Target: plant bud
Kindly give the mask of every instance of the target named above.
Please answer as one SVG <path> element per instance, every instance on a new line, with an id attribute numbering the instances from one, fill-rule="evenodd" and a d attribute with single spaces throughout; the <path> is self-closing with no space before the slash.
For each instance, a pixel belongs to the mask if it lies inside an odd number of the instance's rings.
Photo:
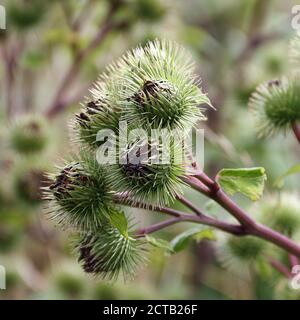
<path id="1" fill-rule="evenodd" d="M 249 276 L 251 271 L 256 265 L 263 256 L 264 253 L 267 248 L 265 241 L 252 236 L 240 237 L 227 236 L 224 240 L 219 246 L 217 251 L 218 253 L 218 257 L 225 267 L 234 272 L 243 276 Z"/>
<path id="2" fill-rule="evenodd" d="M 146 44 L 144 48 L 139 47 L 127 53 L 118 61 L 107 68 L 107 73 L 102 76 L 103 81 L 106 82 L 107 89 L 122 112 L 122 119 L 129 123 L 147 129 L 165 128 L 174 129 L 182 129 L 184 132 L 190 130 L 197 121 L 206 119 L 200 106 L 205 104 L 210 105 L 210 101 L 201 89 L 193 74 L 193 64 L 188 53 L 180 47 L 169 41 L 154 41 Z"/>
<path id="3" fill-rule="evenodd" d="M 258 132 L 259 136 L 269 136 L 280 131 L 285 131 L 294 123 L 300 120 L 300 84 L 299 79 L 295 78 L 294 79 L 282 78 L 269 81 L 259 86 L 253 94 L 250 99 L 249 105 L 256 119 Z"/>
<path id="4" fill-rule="evenodd" d="M 92 99 L 85 103 L 80 113 L 76 115 L 75 124 L 75 129 L 77 133 L 77 140 L 87 144 L 94 149 L 102 143 L 97 141 L 97 135 L 99 131 L 104 130 L 110 129 L 114 132 L 118 132 L 120 116 L 121 114 L 117 107 L 113 106 L 108 99 L 102 92 L 104 89 L 101 84 L 97 84 L 98 91 L 94 92 Z"/>
<path id="5" fill-rule="evenodd" d="M 121 160 L 115 165 L 111 165 L 107 173 L 107 177 L 112 189 L 118 192 L 129 192 L 132 203 L 142 203 L 145 205 L 155 205 L 162 206 L 168 204 L 173 201 L 176 195 L 182 193 L 182 189 L 183 183 L 181 178 L 185 173 L 185 167 L 183 159 L 183 151 L 175 142 L 163 147 L 162 145 L 147 144 L 144 146 L 137 142 L 132 145 L 128 146 L 128 149 L 121 153 Z M 168 158 L 163 159 L 162 150 L 167 151 Z"/>
<path id="6" fill-rule="evenodd" d="M 131 276 L 135 273 L 138 267 L 144 260 L 145 249 L 144 246 L 144 241 L 139 239 L 135 239 L 129 236 L 125 236 L 119 232 L 119 230 L 109 225 L 106 225 L 96 233 L 83 235 L 77 244 L 76 247 L 79 252 L 79 256 L 78 260 L 82 263 L 82 266 L 85 272 L 95 274 L 114 281 L 122 270 L 124 277 L 128 275 Z"/>
<path id="7" fill-rule="evenodd" d="M 15 123 L 12 129 L 11 136 L 11 143 L 13 148 L 17 151 L 22 154 L 28 154 L 40 152 L 45 148 L 48 138 L 46 131 L 46 124 L 42 118 L 35 117 L 26 117 L 21 119 Z"/>
<path id="8" fill-rule="evenodd" d="M 111 196 L 106 179 L 105 172 L 103 168 L 99 166 L 95 159 L 85 159 L 84 161 L 72 162 L 61 169 L 57 174 L 50 177 L 52 183 L 46 190 L 46 199 L 50 200 L 52 204 L 49 207 L 51 215 L 54 218 L 65 226 L 70 226 L 85 230 L 93 230 L 99 228 L 103 223 L 107 221 L 112 204 L 111 200 Z"/>

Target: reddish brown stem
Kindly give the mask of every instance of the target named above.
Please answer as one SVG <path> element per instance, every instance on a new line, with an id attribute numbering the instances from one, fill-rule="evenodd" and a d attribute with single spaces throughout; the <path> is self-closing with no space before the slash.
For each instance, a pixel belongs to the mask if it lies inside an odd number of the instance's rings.
<path id="1" fill-rule="evenodd" d="M 146 208 L 151 210 L 165 213 L 173 216 L 176 219 L 171 219 L 167 224 L 163 223 L 160 225 L 163 229 L 171 223 L 171 224 L 184 221 L 197 223 L 214 227 L 234 235 L 252 235 L 258 237 L 276 245 L 299 258 L 300 256 L 300 246 L 296 243 L 284 235 L 265 226 L 255 222 L 249 215 L 234 202 L 223 192 L 219 186 L 216 188 L 217 181 L 209 186 L 208 186 L 192 177 L 184 177 L 184 181 L 197 190 L 214 200 L 224 208 L 242 224 L 240 225 L 234 225 L 209 217 L 205 215 L 185 198 L 179 198 L 186 206 L 198 214 L 198 216 L 196 216 L 189 214 L 170 208 L 150 206 L 146 207 L 144 204 L 136 203 L 132 205 L 132 201 L 130 201 L 130 195 L 114 199 L 117 203 L 127 205 Z M 157 231 L 161 227 L 156 226 L 153 230 Z M 150 233 L 153 229 L 150 225 Z M 143 231 L 147 232 L 148 228 Z"/>
<path id="2" fill-rule="evenodd" d="M 295 255 L 296 257 L 300 257 L 300 246 L 289 238 L 278 232 L 273 230 L 266 226 L 257 223 L 241 208 L 223 192 L 221 188 L 215 188 L 215 183 L 213 189 L 212 186 L 207 184 L 211 191 L 211 192 L 208 196 L 219 204 L 225 209 L 241 223 L 245 228 L 249 234 L 256 236 L 260 238 L 268 241 L 280 247 L 290 253 Z"/>
<path id="3" fill-rule="evenodd" d="M 165 228 L 176 223 L 183 222 L 190 222 L 208 226 L 210 226 L 228 233 L 238 236 L 244 236 L 248 233 L 240 226 L 231 224 L 214 219 L 206 216 L 202 217 L 192 215 L 183 213 L 179 216 L 150 226 L 139 230 L 135 233 L 139 235 L 139 236 L 155 232 Z M 156 211 L 164 212 L 160 210 L 156 210 Z"/>
<path id="4" fill-rule="evenodd" d="M 177 194 L 176 199 L 179 201 L 183 204 L 188 208 L 190 209 L 199 216 L 204 216 L 204 215 L 199 208 L 198 208 L 190 201 L 183 196 L 182 195 L 178 195 Z"/>
<path id="5" fill-rule="evenodd" d="M 291 274 L 288 268 L 283 264 L 280 261 L 276 260 L 275 259 L 270 257 L 268 260 L 271 266 L 275 269 L 280 273 L 286 277 L 289 278 L 291 277 Z"/>
<path id="6" fill-rule="evenodd" d="M 122 205 L 128 205 L 132 207 L 136 207 L 153 211 L 164 213 L 170 215 L 174 217 L 174 219 L 166 220 L 173 224 L 179 222 L 191 222 L 213 227 L 217 229 L 221 230 L 234 235 L 243 236 L 248 234 L 246 230 L 242 226 L 228 223 L 209 217 L 203 214 L 196 216 L 192 214 L 188 214 L 184 212 L 170 208 L 166 207 L 148 206 L 143 205 L 145 204 L 137 203 L 133 203 L 129 201 L 128 197 L 126 198 L 119 197 L 115 198 L 115 202 Z M 145 228 L 147 234 L 148 230 L 150 230 L 152 233 L 168 226 L 163 223 L 157 224 L 162 228 L 154 227 L 155 231 L 151 231 L 152 230 L 152 226 L 149 227 L 150 229 Z M 138 230 L 137 233 L 141 233 Z"/>
<path id="7" fill-rule="evenodd" d="M 136 235 L 136 237 L 142 237 L 148 234 L 150 234 L 163 229 L 172 225 L 183 221 L 181 217 L 177 217 L 175 218 L 169 219 L 159 223 L 151 225 L 151 226 L 144 228 L 140 229 L 135 233 Z"/>
<path id="8" fill-rule="evenodd" d="M 211 192 L 211 190 L 204 184 L 200 181 L 195 178 L 196 177 L 189 176 L 185 176 L 181 178 L 183 181 L 184 182 L 194 189 L 207 196 L 209 196 Z"/>
<path id="9" fill-rule="evenodd" d="M 296 256 L 289 254 L 289 259 L 291 267 L 293 267 L 300 264 L 299 260 Z"/>
<path id="10" fill-rule="evenodd" d="M 295 122 L 295 123 L 292 124 L 292 128 L 295 136 L 296 137 L 298 142 L 300 143 L 300 128 L 299 124 Z"/>

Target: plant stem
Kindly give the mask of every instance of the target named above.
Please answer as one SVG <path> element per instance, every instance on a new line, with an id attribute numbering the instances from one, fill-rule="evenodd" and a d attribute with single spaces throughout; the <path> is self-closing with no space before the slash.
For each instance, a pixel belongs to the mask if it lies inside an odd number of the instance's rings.
<path id="1" fill-rule="evenodd" d="M 275 258 L 269 257 L 268 260 L 272 267 L 277 270 L 277 271 L 285 276 L 285 277 L 290 278 L 291 276 L 291 274 L 288 268 L 283 264 L 279 261 L 274 259 Z"/>
<path id="2" fill-rule="evenodd" d="M 300 144 L 300 128 L 298 123 L 294 122 L 292 125 L 292 127 L 294 134 Z"/>
<path id="3" fill-rule="evenodd" d="M 52 118 L 58 113 L 64 110 L 64 109 L 68 104 L 68 100 L 65 96 L 66 91 L 74 81 L 80 69 L 82 63 L 90 54 L 99 45 L 103 42 L 106 37 L 115 26 L 112 20 L 113 17 L 118 8 L 118 5 L 112 5 L 108 12 L 102 27 L 98 32 L 94 38 L 85 49 L 77 53 L 73 62 L 63 79 L 61 84 L 51 105 L 46 113 L 47 118 Z"/>
<path id="4" fill-rule="evenodd" d="M 217 183 L 211 180 L 207 180 L 207 184 L 206 188 L 203 188 L 203 183 L 196 179 L 192 180 L 191 178 L 185 178 L 185 182 L 189 184 L 192 188 L 202 193 L 215 201 L 234 216 L 240 223 L 246 227 L 251 228 L 255 226 L 255 222 L 234 202 L 222 191 Z M 211 188 L 207 192 L 207 187 Z"/>
<path id="5" fill-rule="evenodd" d="M 14 93 L 18 68 L 19 57 L 23 51 L 25 46 L 25 42 L 24 39 L 16 39 L 11 43 L 7 41 L 0 46 L 0 54 L 1 58 L 4 63 L 4 67 L 6 75 L 6 81 L 5 85 L 6 95 L 6 102 L 7 114 L 8 118 L 12 117 L 16 111 L 15 95 Z"/>
<path id="6" fill-rule="evenodd" d="M 209 196 L 211 192 L 211 190 L 204 184 L 200 181 L 195 178 L 196 177 L 188 176 L 183 176 L 185 177 L 181 177 L 182 181 L 184 182 L 194 189 L 207 196 Z"/>
<path id="7" fill-rule="evenodd" d="M 190 209 L 199 216 L 203 216 L 204 215 L 201 211 L 201 210 L 197 208 L 194 204 L 183 196 L 182 195 L 178 195 L 177 194 L 176 199 L 179 201 L 183 204 L 188 208 Z"/>
<path id="8" fill-rule="evenodd" d="M 231 234 L 239 236 L 244 236 L 248 234 L 248 233 L 243 226 L 232 224 L 218 220 L 214 218 L 209 217 L 203 214 L 196 216 L 192 214 L 188 214 L 184 212 L 170 208 L 166 207 L 148 206 L 143 205 L 145 204 L 138 203 L 134 203 L 130 202 L 128 198 L 125 199 L 120 197 L 115 199 L 115 202 L 122 205 L 126 205 L 130 206 L 163 213 L 170 215 L 174 217 L 174 219 L 168 219 L 168 223 L 166 221 L 160 223 L 153 229 L 152 227 L 155 225 L 147 227 L 150 229 L 144 228 L 145 234 L 147 234 L 149 229 L 150 232 L 154 232 L 164 228 L 172 224 L 180 222 L 191 222 L 213 227 Z M 137 233 L 141 233 L 138 230 Z M 166 225 L 163 223 L 167 223 Z"/>
<path id="9" fill-rule="evenodd" d="M 219 189 L 219 185 L 213 180 L 209 177 L 202 171 L 200 171 L 194 176 L 198 179 L 205 185 L 209 187 L 210 190 L 215 189 Z"/>
<path id="10" fill-rule="evenodd" d="M 148 227 L 140 229 L 135 232 L 136 237 L 142 237 L 148 234 L 150 234 L 175 224 L 183 221 L 181 217 L 177 217 L 175 218 L 169 219 L 152 225 Z"/>
<path id="11" fill-rule="evenodd" d="M 290 254 L 289 256 L 289 260 L 292 268 L 293 267 L 296 265 L 299 265 L 300 263 L 298 258 L 293 255 Z"/>
<path id="12" fill-rule="evenodd" d="M 284 249 L 288 252 L 296 256 L 296 257 L 300 257 L 300 247 L 298 244 L 282 234 L 269 228 L 269 227 L 260 224 L 256 224 L 256 227 L 250 232 L 251 234 L 260 238 L 268 241 Z"/>
<path id="13" fill-rule="evenodd" d="M 206 216 L 202 217 L 192 215 L 183 213 L 182 212 L 181 216 L 167 220 L 136 231 L 139 236 L 155 232 L 163 229 L 177 223 L 182 222 L 190 222 L 199 224 L 213 227 L 231 234 L 238 236 L 243 236 L 247 235 L 247 233 L 242 226 L 231 224 L 214 219 Z"/>
<path id="14" fill-rule="evenodd" d="M 141 203 L 137 203 L 130 200 L 130 195 L 127 194 L 116 197 L 115 202 L 122 205 L 126 205 L 161 212 L 173 216 L 174 218 L 146 228 L 144 228 L 142 234 L 151 233 L 162 229 L 179 222 L 192 222 L 213 227 L 231 234 L 240 236 L 251 235 L 265 240 L 276 245 L 297 257 L 300 258 L 300 246 L 295 242 L 284 235 L 264 225 L 257 223 L 241 208 L 228 196 L 226 195 L 217 182 L 212 180 L 203 173 L 194 177 L 183 177 L 183 180 L 193 188 L 215 201 L 240 222 L 240 225 L 232 224 L 209 217 L 188 200 L 182 196 L 177 196 L 177 199 L 187 207 L 196 213 L 197 216 L 166 207 L 148 206 Z M 142 233 L 138 230 L 138 234 Z"/>
<path id="15" fill-rule="evenodd" d="M 249 234 L 256 236 L 260 238 L 268 241 L 280 247 L 293 254 L 297 257 L 300 257 L 300 246 L 289 238 L 278 232 L 273 230 L 266 226 L 257 223 L 241 208 L 231 199 L 226 195 L 220 187 L 216 188 L 217 181 L 213 184 L 206 182 L 207 186 L 209 186 L 211 190 L 209 197 L 214 200 L 230 213 L 233 216 L 243 225 Z M 203 181 L 204 181 L 203 175 L 207 181 L 210 181 L 208 177 L 203 173 L 201 178 L 197 177 Z"/>
<path id="16" fill-rule="evenodd" d="M 249 229 L 251 229 L 255 228 L 256 224 L 254 220 L 248 216 L 248 214 L 242 209 L 229 197 L 222 191 L 224 190 L 219 189 L 218 191 L 212 194 L 210 198 L 214 200 L 227 211 L 231 213 L 240 223 Z"/>

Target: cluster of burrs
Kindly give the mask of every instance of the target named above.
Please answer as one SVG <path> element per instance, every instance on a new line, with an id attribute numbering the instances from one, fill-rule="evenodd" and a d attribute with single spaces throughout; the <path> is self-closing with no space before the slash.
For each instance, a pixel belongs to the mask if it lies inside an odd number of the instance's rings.
<path id="1" fill-rule="evenodd" d="M 109 278 L 116 278 L 121 270 L 125 274 L 133 274 L 138 264 L 144 260 L 145 242 L 141 237 L 137 237 L 122 209 L 122 200 L 126 194 L 126 204 L 163 206 L 173 201 L 176 195 L 181 193 L 183 183 L 181 178 L 186 173 L 186 163 L 181 151 L 182 146 L 170 135 L 168 150 L 169 161 L 165 163 L 154 161 L 159 159 L 164 148 L 160 141 L 148 139 L 145 141 L 137 137 L 131 141 L 127 141 L 121 152 L 119 145 L 125 135 L 120 126 L 120 122 L 126 122 L 129 131 L 140 128 L 149 134 L 152 129 L 160 130 L 165 129 L 168 135 L 173 130 L 179 130 L 185 136 L 199 120 L 205 120 L 201 104 L 209 104 L 209 100 L 199 87 L 199 83 L 193 75 L 193 66 L 187 52 L 171 41 L 155 41 L 127 53 L 113 65 L 109 66 L 90 91 L 91 95 L 82 106 L 82 110 L 76 115 L 74 120 L 75 142 L 79 144 L 81 150 L 75 158 L 60 169 L 58 173 L 50 176 L 52 183 L 46 193 L 51 202 L 50 207 L 51 216 L 66 228 L 70 228 L 78 235 L 75 247 L 79 253 L 79 259 L 85 271 Z M 117 137 L 110 145 L 116 146 L 117 152 L 110 156 L 112 161 L 103 165 L 96 159 L 100 148 L 105 148 L 108 139 L 99 141 L 98 135 L 101 130 L 109 130 Z M 139 161 L 132 163 L 127 161 L 131 153 Z M 156 152 L 155 158 L 152 153 L 155 148 Z M 146 161 L 144 155 L 148 156 Z"/>

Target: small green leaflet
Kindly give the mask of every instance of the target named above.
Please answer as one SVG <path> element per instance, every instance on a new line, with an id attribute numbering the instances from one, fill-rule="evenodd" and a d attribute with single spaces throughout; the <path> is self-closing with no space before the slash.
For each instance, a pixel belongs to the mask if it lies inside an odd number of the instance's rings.
<path id="1" fill-rule="evenodd" d="M 265 173 L 265 169 L 261 167 L 256 167 L 252 168 L 226 169 L 222 169 L 218 174 L 217 179 L 224 191 L 230 195 L 234 195 L 236 193 L 240 193 L 244 195 L 253 201 L 258 200 L 262 195 L 264 188 L 264 183 L 267 178 Z"/>
<path id="2" fill-rule="evenodd" d="M 124 212 L 120 211 L 113 211 L 110 215 L 110 220 L 112 225 L 119 230 L 121 234 L 125 237 L 128 237 L 128 222 Z"/>
<path id="3" fill-rule="evenodd" d="M 300 164 L 297 164 L 288 169 L 285 173 L 278 177 L 274 183 L 274 186 L 278 188 L 279 188 L 283 187 L 285 178 L 290 175 L 300 172 Z"/>
<path id="4" fill-rule="evenodd" d="M 190 241 L 191 240 L 195 240 L 198 242 L 205 239 L 208 240 L 215 240 L 216 238 L 214 233 L 213 230 L 209 229 L 204 229 L 201 227 L 195 227 L 190 229 L 189 229 L 175 237 L 171 242 L 172 249 L 174 252 L 178 252 L 186 248 Z"/>
<path id="5" fill-rule="evenodd" d="M 147 235 L 146 234 L 146 239 L 149 243 L 155 247 L 160 248 L 165 250 L 169 253 L 173 253 L 173 249 L 171 245 L 168 241 L 161 239 L 157 238 Z"/>

